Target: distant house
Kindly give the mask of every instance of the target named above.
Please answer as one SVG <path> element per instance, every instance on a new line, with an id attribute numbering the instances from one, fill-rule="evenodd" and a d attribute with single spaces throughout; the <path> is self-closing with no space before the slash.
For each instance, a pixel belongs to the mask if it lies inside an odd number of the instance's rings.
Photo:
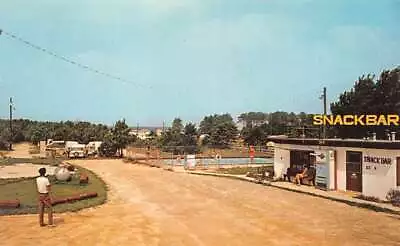
<path id="1" fill-rule="evenodd" d="M 258 127 L 264 124 L 268 124 L 270 122 L 267 120 L 250 120 L 252 121 L 243 122 L 244 127 L 250 127 L 250 126 L 254 127 Z"/>
<path id="2" fill-rule="evenodd" d="M 133 129 L 128 133 L 132 136 L 135 136 L 140 139 L 145 140 L 149 138 L 151 136 L 149 136 L 151 132 L 150 130 L 146 128 L 141 128 L 143 129 Z"/>
<path id="3" fill-rule="evenodd" d="M 163 132 L 163 129 L 158 128 L 155 130 L 156 136 L 161 136 Z"/>

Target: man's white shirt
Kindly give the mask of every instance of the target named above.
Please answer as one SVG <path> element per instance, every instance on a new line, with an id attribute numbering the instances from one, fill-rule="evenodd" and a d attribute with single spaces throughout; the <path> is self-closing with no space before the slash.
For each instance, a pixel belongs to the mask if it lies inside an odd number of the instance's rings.
<path id="1" fill-rule="evenodd" d="M 47 177 L 39 176 L 41 177 L 36 178 L 37 188 L 38 192 L 41 193 L 48 193 L 47 189 L 47 186 L 51 185 L 50 184 L 50 183 Z"/>

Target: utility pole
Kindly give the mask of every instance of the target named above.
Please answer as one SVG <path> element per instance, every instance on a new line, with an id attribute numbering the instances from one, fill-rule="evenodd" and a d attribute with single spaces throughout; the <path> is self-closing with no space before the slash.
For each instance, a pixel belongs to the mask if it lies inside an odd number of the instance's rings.
<path id="1" fill-rule="evenodd" d="M 326 116 L 327 112 L 326 94 L 326 87 L 323 87 L 323 93 L 320 98 L 321 99 L 323 100 L 323 106 L 324 114 L 322 115 Z M 323 132 L 322 136 L 323 140 L 324 141 L 326 137 L 326 126 L 327 125 L 323 124 Z"/>
<path id="2" fill-rule="evenodd" d="M 163 121 L 163 125 L 162 130 L 164 134 L 165 131 L 165 121 Z"/>
<path id="3" fill-rule="evenodd" d="M 10 120 L 9 124 L 10 122 L 10 136 L 9 140 L 10 142 L 10 146 L 9 144 L 10 151 L 12 150 L 13 134 L 13 128 L 12 124 L 13 118 L 13 101 L 12 97 L 10 97 L 9 110 Z"/>

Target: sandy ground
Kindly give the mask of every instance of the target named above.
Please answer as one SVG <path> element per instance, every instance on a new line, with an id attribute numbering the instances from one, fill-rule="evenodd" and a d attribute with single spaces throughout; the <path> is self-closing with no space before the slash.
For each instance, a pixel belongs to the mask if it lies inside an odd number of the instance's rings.
<path id="1" fill-rule="evenodd" d="M 400 218 L 318 198 L 235 180 L 170 172 L 161 169 L 135 165 L 116 160 L 98 160 L 88 161 L 80 160 L 74 162 L 94 171 L 102 177 L 109 185 L 109 201 L 100 207 L 89 209 L 76 213 L 59 214 L 59 225 L 55 228 L 39 228 L 36 215 L 0 217 L 0 245 L 74 245 L 83 244 L 88 245 L 253 245 L 400 245 Z"/>
<path id="2" fill-rule="evenodd" d="M 32 158 L 32 156 L 35 156 L 29 153 L 29 149 L 33 146 L 28 143 L 20 143 L 22 144 L 17 144 L 13 145 L 13 151 L 7 152 L 6 156 L 9 156 L 15 158 Z"/>
<path id="3" fill-rule="evenodd" d="M 47 165 L 36 165 L 28 163 L 23 163 L 19 164 L 6 166 L 0 166 L 0 178 L 8 178 L 29 177 L 33 177 L 38 176 L 38 172 L 39 168 L 44 167 L 47 169 L 47 174 L 50 175 L 54 174 L 54 170 L 57 168 Z M 13 145 L 13 151 L 7 152 L 5 156 L 16 158 L 31 158 L 36 155 L 31 155 L 29 152 L 31 145 L 27 143 L 23 143 L 21 144 L 17 144 Z"/>
<path id="4" fill-rule="evenodd" d="M 78 160 L 73 162 L 93 170 L 103 178 L 109 186 L 109 201 L 104 205 L 75 213 L 57 214 L 57 228 L 39 228 L 36 215 L 14 216 L 0 217 L 0 245 L 75 245 L 84 243 L 86 245 L 269 245 L 400 245 L 400 218 L 390 215 L 353 207 L 323 199 L 234 180 L 169 172 L 159 169 L 125 163 L 119 160 Z M 11 152 L 13 157 L 28 157 L 29 145 L 15 146 L 16 151 Z"/>

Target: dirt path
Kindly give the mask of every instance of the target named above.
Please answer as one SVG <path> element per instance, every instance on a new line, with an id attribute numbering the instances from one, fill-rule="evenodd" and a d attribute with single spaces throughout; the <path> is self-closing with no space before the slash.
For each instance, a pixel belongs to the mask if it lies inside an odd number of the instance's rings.
<path id="1" fill-rule="evenodd" d="M 31 144 L 27 143 L 22 143 L 18 144 L 14 144 L 13 147 L 13 151 L 8 152 L 6 155 L 7 156 L 15 158 L 30 158 L 33 156 L 29 152 L 32 146 Z"/>
<path id="2" fill-rule="evenodd" d="M 0 217 L 0 244 L 9 245 L 53 245 L 74 245 L 81 243 L 88 245 L 225 245 L 378 245 L 400 245 L 400 218 L 309 196 L 234 180 L 169 172 L 160 169 L 128 164 L 118 160 L 76 162 L 98 173 L 109 185 L 110 190 L 108 203 L 99 207 L 79 212 L 57 215 L 65 221 L 54 228 L 39 228 L 36 215 Z"/>

